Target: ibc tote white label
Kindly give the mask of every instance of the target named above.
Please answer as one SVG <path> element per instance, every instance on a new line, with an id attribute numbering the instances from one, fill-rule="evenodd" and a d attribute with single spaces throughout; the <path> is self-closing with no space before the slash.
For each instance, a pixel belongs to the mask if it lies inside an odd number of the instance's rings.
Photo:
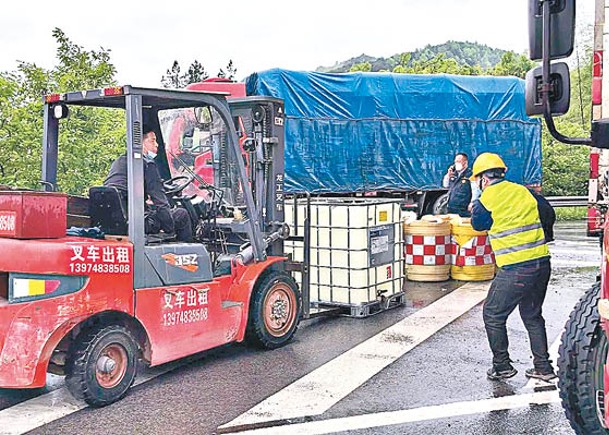
<path id="1" fill-rule="evenodd" d="M 395 255 L 394 243 L 395 239 L 393 225 L 389 225 L 385 226 L 379 226 L 374 228 L 370 228 L 368 235 L 369 239 L 368 244 L 370 254 L 369 257 L 369 267 L 374 267 L 393 262 Z"/>
<path id="2" fill-rule="evenodd" d="M 9 236 L 15 235 L 16 227 L 16 212 L 8 211 L 0 211 L 0 235 L 11 235 Z"/>
<path id="3" fill-rule="evenodd" d="M 387 235 L 371 238 L 371 254 L 378 254 L 383 252 L 387 252 L 389 249 L 389 239 Z"/>

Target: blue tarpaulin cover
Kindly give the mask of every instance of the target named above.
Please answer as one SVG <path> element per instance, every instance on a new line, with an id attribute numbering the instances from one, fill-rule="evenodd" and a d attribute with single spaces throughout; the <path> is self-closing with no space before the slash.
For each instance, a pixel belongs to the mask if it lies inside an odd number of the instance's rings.
<path id="1" fill-rule="evenodd" d="M 541 123 L 525 114 L 524 80 L 511 77 L 436 75 L 416 75 L 389 73 L 354 73 L 336 74 L 272 69 L 250 75 L 246 80 L 247 95 L 264 95 L 283 99 L 285 103 L 285 187 L 287 192 L 343 192 L 428 190 L 442 188 L 442 178 L 457 152 L 466 152 L 470 157 L 470 166 L 477 155 L 486 151 L 498 153 L 508 165 L 507 179 L 525 184 L 541 184 Z"/>

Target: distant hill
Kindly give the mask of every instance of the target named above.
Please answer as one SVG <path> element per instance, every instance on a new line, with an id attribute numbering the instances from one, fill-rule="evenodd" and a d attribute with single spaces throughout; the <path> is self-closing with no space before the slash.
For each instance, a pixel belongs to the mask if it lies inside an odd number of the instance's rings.
<path id="1" fill-rule="evenodd" d="M 372 66 L 372 72 L 385 71 L 392 71 L 394 67 L 398 64 L 402 54 L 411 53 L 411 58 L 410 62 L 421 60 L 429 60 L 434 58 L 439 54 L 444 54 L 445 58 L 451 58 L 456 60 L 459 64 L 473 66 L 478 65 L 485 69 L 495 66 L 501 59 L 506 50 L 496 49 L 483 44 L 469 42 L 450 41 L 439 45 L 428 45 L 421 49 L 418 49 L 412 52 L 407 52 L 396 54 L 388 58 L 378 58 L 364 54 L 345 61 L 339 62 L 332 66 L 328 67 L 320 66 L 315 70 L 319 72 L 348 72 L 353 65 L 365 62 L 369 62 Z"/>

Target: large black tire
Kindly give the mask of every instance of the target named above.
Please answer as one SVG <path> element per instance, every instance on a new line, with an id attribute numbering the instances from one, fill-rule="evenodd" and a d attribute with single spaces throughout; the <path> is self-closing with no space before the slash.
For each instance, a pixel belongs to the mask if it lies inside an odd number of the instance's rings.
<path id="1" fill-rule="evenodd" d="M 256 284 L 252 295 L 246 335 L 246 341 L 254 346 L 267 349 L 274 349 L 285 345 L 293 336 L 297 329 L 300 320 L 302 300 L 297 284 L 291 276 L 282 272 L 273 271 L 262 276 Z"/>
<path id="2" fill-rule="evenodd" d="M 433 215 L 440 215 L 447 214 L 447 213 L 449 194 L 447 193 L 440 195 L 433 203 L 433 207 L 432 205 L 431 211 Z"/>
<path id="3" fill-rule="evenodd" d="M 136 375 L 139 351 L 136 341 L 131 333 L 127 328 L 117 325 L 110 325 L 97 329 L 86 330 L 75 340 L 69 354 L 66 366 L 66 383 L 69 390 L 75 397 L 82 399 L 90 405 L 96 407 L 105 406 L 122 398 L 127 392 L 133 383 Z"/>
<path id="4" fill-rule="evenodd" d="M 576 305 L 569 318 L 562 336 L 558 362 L 559 376 L 558 386 L 563 408 L 571 426 L 578 435 L 607 435 L 609 431 L 603 427 L 601 406 L 597 406 L 597 397 L 604 398 L 604 388 L 603 373 L 607 355 L 607 338 L 601 327 L 597 304 L 600 296 L 600 283 L 597 283 L 588 290 Z"/>

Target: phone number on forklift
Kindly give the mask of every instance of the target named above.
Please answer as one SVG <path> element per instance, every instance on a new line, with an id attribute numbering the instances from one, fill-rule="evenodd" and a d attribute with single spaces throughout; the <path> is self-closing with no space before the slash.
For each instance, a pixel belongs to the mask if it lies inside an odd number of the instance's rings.
<path id="1" fill-rule="evenodd" d="M 71 272 L 76 273 L 130 273 L 130 264 L 123 264 L 101 263 L 97 264 L 93 263 L 70 263 L 69 266 Z"/>
<path id="2" fill-rule="evenodd" d="M 174 326 L 176 325 L 192 323 L 200 321 L 204 321 L 208 319 L 208 308 L 206 307 L 200 308 L 187 310 L 175 312 L 163 313 L 163 326 Z"/>

